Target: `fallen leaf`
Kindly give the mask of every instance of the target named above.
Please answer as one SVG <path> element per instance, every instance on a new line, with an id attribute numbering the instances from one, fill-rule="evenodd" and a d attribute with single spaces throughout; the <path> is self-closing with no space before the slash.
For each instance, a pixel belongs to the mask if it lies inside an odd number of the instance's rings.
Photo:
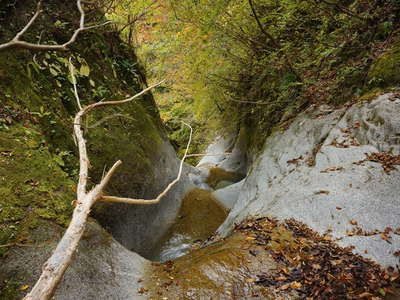
<path id="1" fill-rule="evenodd" d="M 282 285 L 280 288 L 280 290 L 287 290 L 290 286 L 290 284 L 284 284 L 286 285 Z"/>
<path id="2" fill-rule="evenodd" d="M 312 268 L 318 270 L 322 269 L 320 268 L 322 267 L 318 264 L 312 264 Z"/>
<path id="3" fill-rule="evenodd" d="M 290 286 L 292 289 L 300 289 L 302 286 L 303 285 L 299 282 L 295 281 L 291 283 Z"/>
<path id="4" fill-rule="evenodd" d="M 363 293 L 359 295 L 358 294 L 358 298 L 369 298 L 373 296 L 373 294 L 366 292 Z"/>
<path id="5" fill-rule="evenodd" d="M 24 291 L 28 289 L 29 287 L 29 285 L 22 285 L 19 289 L 19 290 Z"/>
<path id="6" fill-rule="evenodd" d="M 315 194 L 329 194 L 330 192 L 326 190 L 321 190 L 314 193 Z"/>

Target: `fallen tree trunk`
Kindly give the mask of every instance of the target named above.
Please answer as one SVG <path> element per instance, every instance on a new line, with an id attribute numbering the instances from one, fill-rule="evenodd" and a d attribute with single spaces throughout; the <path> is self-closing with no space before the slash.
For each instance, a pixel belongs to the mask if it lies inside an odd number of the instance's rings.
<path id="1" fill-rule="evenodd" d="M 51 256 L 43 266 L 42 273 L 40 277 L 29 294 L 25 296 L 24 300 L 44 300 L 49 299 L 53 296 L 62 277 L 72 260 L 86 226 L 87 220 L 92 207 L 98 200 L 129 203 L 132 204 L 157 204 L 180 179 L 182 174 L 183 166 L 191 142 L 192 134 L 192 129 L 189 124 L 184 123 L 191 131 L 185 154 L 181 161 L 179 171 L 177 178 L 168 185 L 165 190 L 152 200 L 122 198 L 107 196 L 103 196 L 103 192 L 116 170 L 123 162 L 117 161 L 104 177 L 101 182 L 88 192 L 86 191 L 88 178 L 89 161 L 83 132 L 81 123 L 84 116 L 94 109 L 105 106 L 123 104 L 132 101 L 162 83 L 162 81 L 145 89 L 139 93 L 129 98 L 119 101 L 114 101 L 98 102 L 82 108 L 76 86 L 76 79 L 74 75 L 74 69 L 70 60 L 70 70 L 73 82 L 76 100 L 80 110 L 76 115 L 74 121 L 74 132 L 79 150 L 80 166 L 79 179 L 77 189 L 77 200 L 72 202 L 76 204 L 70 224 L 56 248 Z"/>

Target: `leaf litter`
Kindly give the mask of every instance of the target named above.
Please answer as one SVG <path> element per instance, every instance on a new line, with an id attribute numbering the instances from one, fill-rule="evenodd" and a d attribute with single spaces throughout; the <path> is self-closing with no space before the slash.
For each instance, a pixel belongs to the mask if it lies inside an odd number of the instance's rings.
<path id="1" fill-rule="evenodd" d="M 248 220 L 236 226 L 235 230 L 243 233 L 248 236 L 255 237 L 254 242 L 260 245 L 267 245 L 264 251 L 269 251 L 271 256 L 285 266 L 273 273 L 269 272 L 261 272 L 257 275 L 258 279 L 255 283 L 259 285 L 284 291 L 292 289 L 297 291 L 301 299 L 378 299 L 390 292 L 389 286 L 399 279 L 399 269 L 396 273 L 392 267 L 387 270 L 381 269 L 377 264 L 352 252 L 353 247 L 342 248 L 333 242 L 329 236 L 322 236 L 313 231 L 304 224 L 291 219 L 280 222 L 273 219 Z M 277 228 L 286 231 L 290 237 L 282 240 L 270 233 Z"/>

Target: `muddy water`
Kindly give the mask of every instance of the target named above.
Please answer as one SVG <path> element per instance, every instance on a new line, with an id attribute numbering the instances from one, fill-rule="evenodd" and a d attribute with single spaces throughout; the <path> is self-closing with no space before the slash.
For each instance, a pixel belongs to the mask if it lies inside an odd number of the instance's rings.
<path id="1" fill-rule="evenodd" d="M 278 296 L 271 291 L 254 283 L 261 270 L 267 272 L 283 267 L 271 258 L 263 248 L 252 243 L 241 233 L 236 233 L 228 238 L 201 249 L 196 250 L 187 255 L 165 264 L 155 263 L 148 271 L 148 275 L 143 282 L 148 299 L 299 299 L 292 294 Z"/>
<path id="2" fill-rule="evenodd" d="M 152 260 L 161 262 L 174 259 L 182 256 L 199 247 L 202 242 L 212 235 L 227 217 L 227 211 L 217 201 L 212 195 L 210 191 L 198 189 L 194 189 L 187 194 L 184 198 L 177 218 L 172 226 L 154 250 Z"/>

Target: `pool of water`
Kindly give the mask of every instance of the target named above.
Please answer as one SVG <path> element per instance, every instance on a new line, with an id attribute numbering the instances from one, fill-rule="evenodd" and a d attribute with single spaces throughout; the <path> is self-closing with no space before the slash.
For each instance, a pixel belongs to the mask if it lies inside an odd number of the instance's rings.
<path id="1" fill-rule="evenodd" d="M 222 206 L 218 202 L 212 195 L 211 191 L 199 189 L 194 189 L 187 194 L 184 198 L 178 215 L 174 223 L 165 235 L 160 241 L 158 245 L 155 249 L 152 256 L 152 260 L 162 262 L 174 259 L 182 256 L 199 247 L 206 239 L 212 235 L 227 217 L 227 210 Z"/>

